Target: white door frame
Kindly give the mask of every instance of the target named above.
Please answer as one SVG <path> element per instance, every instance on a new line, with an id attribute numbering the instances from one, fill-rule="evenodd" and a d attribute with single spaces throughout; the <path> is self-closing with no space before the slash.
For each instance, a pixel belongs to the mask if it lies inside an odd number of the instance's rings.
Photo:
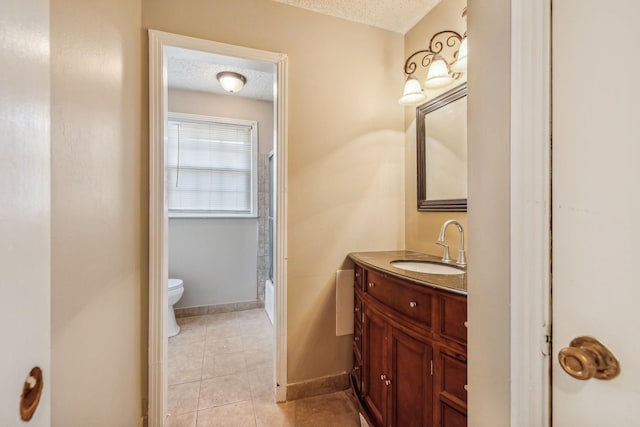
<path id="1" fill-rule="evenodd" d="M 276 396 L 277 401 L 286 401 L 287 370 L 286 333 L 286 320 L 287 278 L 286 271 L 287 249 L 286 245 L 287 191 L 287 59 L 286 55 L 168 33 L 149 29 L 149 120 L 150 124 L 149 147 L 150 188 L 149 225 L 149 397 L 149 426 L 163 426 L 167 403 L 167 375 L 166 368 L 167 354 L 166 321 L 167 306 L 168 248 L 167 218 L 164 193 L 164 129 L 167 111 L 166 60 L 163 47 L 172 46 L 276 64 L 276 85 L 275 150 L 277 174 L 276 181 L 276 293 L 276 362 L 275 366 Z"/>
<path id="2" fill-rule="evenodd" d="M 550 312 L 551 294 L 550 260 L 551 252 L 551 195 L 551 126 L 550 121 L 551 99 L 551 63 L 550 59 L 551 13 L 551 1 L 511 0 L 511 232 L 511 282 L 510 286 L 511 316 L 511 367 L 510 384 L 511 394 L 510 417 L 512 426 L 550 426 L 550 344 L 551 316 Z"/>

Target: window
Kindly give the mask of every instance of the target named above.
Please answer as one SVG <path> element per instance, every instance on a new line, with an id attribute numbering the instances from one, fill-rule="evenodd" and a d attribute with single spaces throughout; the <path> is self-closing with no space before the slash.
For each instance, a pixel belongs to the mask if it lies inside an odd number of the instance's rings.
<path id="1" fill-rule="evenodd" d="M 252 217 L 257 215 L 256 201 L 257 197 L 257 122 L 251 121 L 170 113 L 168 119 L 166 145 L 166 172 L 165 176 L 166 202 L 170 217 Z"/>

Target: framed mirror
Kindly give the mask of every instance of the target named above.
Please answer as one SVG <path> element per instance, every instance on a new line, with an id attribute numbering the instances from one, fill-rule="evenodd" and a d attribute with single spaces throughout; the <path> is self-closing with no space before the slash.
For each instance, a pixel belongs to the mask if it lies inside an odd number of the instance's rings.
<path id="1" fill-rule="evenodd" d="M 466 212 L 467 206 L 467 84 L 464 83 L 421 105 L 416 108 L 417 145 L 417 201 L 418 211 L 429 212 L 437 211 L 444 212 Z"/>

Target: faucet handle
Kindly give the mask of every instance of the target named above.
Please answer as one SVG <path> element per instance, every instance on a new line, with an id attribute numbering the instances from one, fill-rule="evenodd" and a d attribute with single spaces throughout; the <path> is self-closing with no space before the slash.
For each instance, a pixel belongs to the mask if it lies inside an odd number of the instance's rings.
<path id="1" fill-rule="evenodd" d="M 443 247 L 443 256 L 442 261 L 445 262 L 450 262 L 451 260 L 449 253 L 449 247 L 443 240 L 439 240 L 434 243 Z"/>

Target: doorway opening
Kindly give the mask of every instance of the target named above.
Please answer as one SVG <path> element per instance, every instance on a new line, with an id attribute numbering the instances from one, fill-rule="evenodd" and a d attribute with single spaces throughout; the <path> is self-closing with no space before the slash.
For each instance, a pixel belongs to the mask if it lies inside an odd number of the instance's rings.
<path id="1" fill-rule="evenodd" d="M 167 414 L 168 362 L 169 303 L 168 280 L 170 273 L 190 275 L 193 287 L 189 297 L 193 298 L 200 292 L 202 300 L 184 304 L 214 313 L 217 307 L 225 311 L 244 308 L 243 303 L 264 307 L 268 277 L 273 285 L 273 341 L 270 348 L 274 349 L 273 381 L 276 400 L 283 401 L 286 397 L 286 223 L 286 55 L 149 30 L 150 50 L 150 253 L 149 314 L 149 425 L 162 425 Z M 209 221 L 204 227 L 217 227 L 218 232 L 228 234 L 231 228 L 247 228 L 245 235 L 259 235 L 260 239 L 249 243 L 254 249 L 249 277 L 242 280 L 249 285 L 247 289 L 221 288 L 217 290 L 206 289 L 208 285 L 197 287 L 197 273 L 200 267 L 190 263 L 193 259 L 188 250 L 176 257 L 171 254 L 169 240 L 178 241 L 186 229 L 187 234 L 197 221 Z M 201 195 L 192 198 L 194 193 L 189 186 L 182 195 L 176 192 L 177 184 L 168 190 L 169 182 L 192 179 L 190 186 L 201 182 L 202 168 L 185 161 L 190 157 L 203 158 L 188 152 L 185 135 L 192 130 L 220 122 L 225 134 L 229 126 L 236 126 L 239 135 L 247 127 L 247 147 L 253 147 L 247 161 L 250 167 L 242 168 L 221 180 L 223 188 L 204 202 Z M 170 70 L 175 69 L 177 56 L 179 65 L 175 74 L 200 74 L 213 87 L 218 88 L 215 66 L 254 75 L 249 79 L 268 81 L 262 91 L 272 104 L 270 117 L 259 121 L 228 124 L 228 118 L 211 107 L 217 103 L 210 100 L 230 97 L 200 89 L 192 91 L 178 89 Z M 240 256 L 251 256 L 252 249 L 240 249 Z M 235 195 L 229 198 L 227 183 L 231 181 Z M 205 272 L 210 276 L 224 268 L 225 261 L 219 268 Z M 271 186 L 273 196 L 270 204 L 266 193 Z M 273 154 L 272 174 L 269 159 L 270 150 Z M 227 167 L 215 174 L 230 174 Z M 223 243 L 218 256 L 226 256 Z M 205 138 L 215 146 L 217 138 Z M 184 280 L 185 296 L 190 281 Z M 239 110 L 247 111 L 247 100 Z M 234 236 L 227 236 L 230 243 L 236 240 Z M 183 153 L 182 162 L 177 159 L 179 153 Z M 215 177 L 208 177 L 206 181 L 216 181 Z M 273 246 L 273 258 L 268 257 Z M 173 258 L 183 258 L 182 264 Z M 231 204 L 219 203 L 223 199 Z M 273 80 L 263 77 L 270 74 Z M 253 291 L 253 299 L 247 297 Z"/>

